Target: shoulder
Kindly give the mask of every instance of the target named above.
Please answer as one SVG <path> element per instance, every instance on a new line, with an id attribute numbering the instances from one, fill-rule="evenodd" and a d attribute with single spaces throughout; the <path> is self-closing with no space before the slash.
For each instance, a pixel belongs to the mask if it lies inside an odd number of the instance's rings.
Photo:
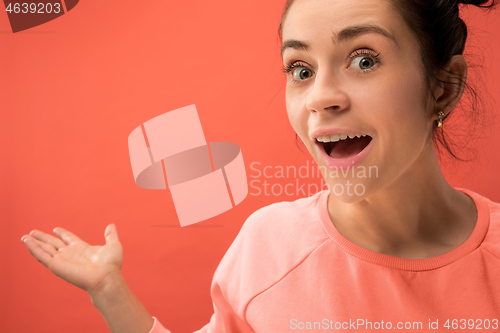
<path id="1" fill-rule="evenodd" d="M 500 260 L 500 203 L 491 200 L 485 197 L 483 197 L 489 209 L 489 217 L 490 217 L 488 229 L 484 242 L 484 246 L 494 255 Z"/>
<path id="2" fill-rule="evenodd" d="M 499 259 L 500 259 L 500 203 L 494 201 L 484 196 L 470 190 L 465 190 L 465 192 L 471 196 L 475 201 L 478 212 L 478 219 L 485 218 L 487 231 L 486 232 L 481 247 L 486 250 Z"/>
<path id="3" fill-rule="evenodd" d="M 250 215 L 243 225 L 240 231 L 225 256 L 236 255 L 252 258 L 258 253 L 267 255 L 266 260 L 275 263 L 281 262 L 280 266 L 285 266 L 292 252 L 296 254 L 311 251 L 321 243 L 328 238 L 319 220 L 317 203 L 319 199 L 326 193 L 322 191 L 312 196 L 291 201 L 277 202 L 259 209 Z"/>
<path id="4" fill-rule="evenodd" d="M 326 236 L 322 230 L 319 222 L 318 207 L 318 201 L 325 192 L 320 192 L 312 196 L 298 199 L 294 201 L 285 201 L 274 203 L 259 209 L 248 217 L 237 236 L 251 242 L 257 242 L 263 245 L 272 246 L 276 242 L 283 243 L 290 239 L 296 240 L 308 237 L 313 237 L 318 235 L 311 233 L 314 229 L 321 229 L 321 233 Z"/>
<path id="5" fill-rule="evenodd" d="M 214 275 L 213 285 L 223 293 L 230 303 L 241 311 L 255 296 L 277 283 L 288 273 L 303 262 L 312 252 L 329 238 L 322 227 L 319 218 L 317 210 L 317 201 L 324 192 L 320 192 L 312 196 L 296 200 L 274 203 L 259 209 L 250 215 L 243 225 L 238 234 L 221 261 Z"/>

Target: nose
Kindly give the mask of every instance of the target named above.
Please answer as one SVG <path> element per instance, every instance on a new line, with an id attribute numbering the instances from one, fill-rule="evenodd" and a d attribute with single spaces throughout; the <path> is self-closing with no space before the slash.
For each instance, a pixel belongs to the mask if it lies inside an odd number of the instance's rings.
<path id="1" fill-rule="evenodd" d="M 341 77 L 336 77 L 331 73 L 323 72 L 316 75 L 314 83 L 311 87 L 306 100 L 306 108 L 312 112 L 333 112 L 331 111 L 339 112 L 348 108 L 349 104 L 349 98 L 343 88 Z"/>

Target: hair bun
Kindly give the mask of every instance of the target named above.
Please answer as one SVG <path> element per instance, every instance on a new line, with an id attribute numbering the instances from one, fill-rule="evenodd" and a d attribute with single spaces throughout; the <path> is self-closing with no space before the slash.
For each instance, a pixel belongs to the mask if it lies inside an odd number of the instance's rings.
<path id="1" fill-rule="evenodd" d="M 498 0 L 458 0 L 458 3 L 477 6 L 483 8 L 491 8 L 498 4 Z"/>

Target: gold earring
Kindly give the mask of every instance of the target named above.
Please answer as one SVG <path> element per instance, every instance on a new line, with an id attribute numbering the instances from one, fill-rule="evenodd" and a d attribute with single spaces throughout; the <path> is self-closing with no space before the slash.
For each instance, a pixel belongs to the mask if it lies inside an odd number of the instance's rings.
<path id="1" fill-rule="evenodd" d="M 436 124 L 436 128 L 441 128 L 443 124 L 443 120 L 444 114 L 443 112 L 439 112 L 438 115 L 438 119 Z"/>

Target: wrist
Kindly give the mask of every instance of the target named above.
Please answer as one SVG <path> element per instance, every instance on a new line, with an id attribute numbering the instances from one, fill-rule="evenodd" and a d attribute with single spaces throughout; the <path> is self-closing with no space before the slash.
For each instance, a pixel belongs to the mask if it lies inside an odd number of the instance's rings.
<path id="1" fill-rule="evenodd" d="M 127 286 L 124 278 L 120 270 L 118 270 L 109 273 L 101 282 L 92 289 L 87 292 L 91 298 L 92 304 L 97 307 L 100 304 L 112 302 L 112 300 L 118 298 Z"/>
<path id="2" fill-rule="evenodd" d="M 129 333 L 145 333 L 151 331 L 155 320 L 152 317 L 132 292 L 126 283 L 121 271 L 117 270 L 116 272 L 111 273 L 97 286 L 93 290 L 89 291 L 92 303 L 96 309 L 100 312 L 112 332 Z"/>

